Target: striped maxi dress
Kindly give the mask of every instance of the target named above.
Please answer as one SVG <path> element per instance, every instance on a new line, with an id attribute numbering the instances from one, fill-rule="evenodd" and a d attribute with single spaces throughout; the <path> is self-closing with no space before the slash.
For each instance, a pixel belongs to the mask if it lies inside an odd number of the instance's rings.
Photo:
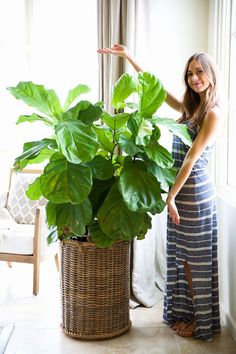
<path id="1" fill-rule="evenodd" d="M 214 333 L 220 331 L 219 303 L 218 274 L 217 251 L 217 224 L 214 187 L 209 176 L 208 167 L 208 161 L 212 148 L 208 146 L 196 162 L 189 177 L 175 199 L 180 217 L 180 224 L 177 225 L 171 222 L 169 216 L 167 222 L 167 266 L 166 287 L 164 299 L 164 311 L 163 318 L 169 324 L 175 323 L 176 321 L 187 322 L 195 318 L 195 337 L 211 341 Z M 172 154 L 177 168 L 180 168 L 182 164 L 189 147 L 184 144 L 178 137 L 173 136 Z M 191 297 L 186 279 L 184 267 L 184 261 L 187 262 L 191 270 L 194 295 L 194 299 Z M 189 133 L 194 141 L 196 135 L 196 128 L 190 128 L 187 123 Z"/>

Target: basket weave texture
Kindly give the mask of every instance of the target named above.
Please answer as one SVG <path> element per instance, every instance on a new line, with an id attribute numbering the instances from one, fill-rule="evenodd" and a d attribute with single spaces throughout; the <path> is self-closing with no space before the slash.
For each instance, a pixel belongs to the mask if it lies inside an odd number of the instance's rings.
<path id="1" fill-rule="evenodd" d="M 122 334 L 128 330 L 131 326 L 129 315 L 130 283 L 130 242 L 126 241 L 116 242 L 111 248 L 98 248 L 92 243 L 74 240 L 60 241 L 61 294 L 62 310 L 62 327 L 65 333 L 72 337 L 89 340 L 105 339 L 114 337 Z"/>

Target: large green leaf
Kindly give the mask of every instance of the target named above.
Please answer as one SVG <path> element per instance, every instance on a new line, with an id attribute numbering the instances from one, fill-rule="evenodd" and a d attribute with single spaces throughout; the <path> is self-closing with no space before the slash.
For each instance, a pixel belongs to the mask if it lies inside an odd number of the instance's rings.
<path id="1" fill-rule="evenodd" d="M 16 123 L 17 124 L 24 122 L 29 122 L 31 123 L 37 121 L 41 121 L 45 124 L 49 126 L 52 126 L 53 123 L 49 118 L 40 116 L 40 115 L 34 113 L 30 115 L 23 115 L 19 116 L 19 117 Z"/>
<path id="2" fill-rule="evenodd" d="M 153 141 L 151 141 L 148 145 L 144 147 L 144 151 L 145 151 L 149 159 L 153 160 L 154 161 L 160 166 L 164 168 L 169 168 L 173 166 L 174 161 L 170 152 L 157 142 Z"/>
<path id="3" fill-rule="evenodd" d="M 152 131 L 152 136 L 151 140 L 154 141 L 158 141 L 160 139 L 161 135 L 161 131 L 159 127 L 158 126 L 154 126 L 153 133 Z"/>
<path id="4" fill-rule="evenodd" d="M 153 161 L 148 161 L 147 165 L 148 167 L 148 171 L 154 175 L 164 188 L 168 187 L 174 184 L 176 177 L 177 172 L 175 168 L 163 168 L 161 167 Z"/>
<path id="5" fill-rule="evenodd" d="M 14 163 L 14 170 L 19 171 L 20 171 L 25 168 L 28 164 L 30 160 L 24 159 L 25 160 L 16 161 L 18 162 Z"/>
<path id="6" fill-rule="evenodd" d="M 56 225 L 56 215 L 57 217 L 56 210 L 56 205 L 58 205 L 59 204 L 55 204 L 49 201 L 48 202 L 45 208 L 46 209 L 47 223 L 48 227 L 51 227 Z"/>
<path id="7" fill-rule="evenodd" d="M 86 198 L 82 203 L 78 204 L 64 203 L 66 204 L 56 204 L 50 203 L 46 209 L 47 213 L 47 217 L 51 224 L 51 225 L 55 225 L 59 228 L 67 228 L 74 234 L 79 236 L 83 236 L 86 231 L 86 226 L 91 220 L 92 215 L 92 211 L 90 201 Z"/>
<path id="8" fill-rule="evenodd" d="M 111 161 L 112 160 L 108 160 L 103 157 L 98 155 L 99 156 L 95 156 L 94 159 L 87 163 L 87 165 L 91 168 L 92 172 L 94 178 L 101 180 L 106 180 L 112 177 L 114 173 L 114 167 Z"/>
<path id="9" fill-rule="evenodd" d="M 114 240 L 104 233 L 101 229 L 96 220 L 92 225 L 89 226 L 89 230 L 91 234 L 92 242 L 94 242 L 95 243 L 97 247 L 102 248 L 110 247 L 113 244 Z"/>
<path id="10" fill-rule="evenodd" d="M 119 79 L 113 87 L 112 102 L 113 107 L 117 109 L 119 109 L 125 107 L 124 100 L 129 97 L 132 93 L 136 92 L 137 88 L 137 83 L 135 79 L 130 75 L 126 73 L 119 78 Z"/>
<path id="11" fill-rule="evenodd" d="M 42 151 L 43 150 L 48 147 L 50 147 L 50 146 L 54 148 L 56 147 L 56 143 L 55 140 L 51 139 L 47 139 L 45 138 L 44 140 L 38 141 L 28 142 L 24 144 L 23 149 L 23 154 L 17 157 L 14 162 L 14 166 L 18 167 L 20 162 L 23 160 L 27 160 L 27 164 L 28 162 L 28 160 L 33 160 L 37 158 Z"/>
<path id="12" fill-rule="evenodd" d="M 128 156 L 125 160 L 125 164 L 121 172 L 120 176 L 119 185 L 119 189 L 123 197 L 124 201 L 128 208 L 130 210 L 134 212 L 149 212 L 147 211 L 155 212 L 153 211 L 159 212 L 159 203 L 161 199 L 162 201 L 161 194 L 160 184 L 154 176 L 148 173 L 144 162 L 138 160 L 133 162 Z"/>
<path id="13" fill-rule="evenodd" d="M 127 123 L 128 128 L 132 134 L 134 138 L 138 135 L 140 126 L 143 120 L 143 119 L 138 112 L 131 113 L 129 121 Z"/>
<path id="14" fill-rule="evenodd" d="M 130 117 L 130 114 L 128 113 L 122 113 L 112 116 L 106 112 L 104 112 L 101 117 L 103 122 L 109 127 L 113 130 L 117 130 L 124 126 L 126 124 Z"/>
<path id="15" fill-rule="evenodd" d="M 98 120 L 101 116 L 102 112 L 103 112 L 101 107 L 97 105 L 93 105 L 91 104 L 84 110 L 80 110 L 78 117 L 78 119 L 84 123 L 84 124 L 89 125 Z"/>
<path id="16" fill-rule="evenodd" d="M 28 162 L 30 164 L 37 164 L 41 163 L 46 160 L 50 160 L 51 157 L 56 151 L 52 149 L 47 148 L 43 148 L 45 149 L 42 149 L 37 157 L 33 159 L 29 159 Z"/>
<path id="17" fill-rule="evenodd" d="M 31 183 L 26 191 L 26 195 L 27 195 L 29 199 L 34 200 L 39 200 L 42 195 L 41 186 L 40 182 L 41 176 L 40 176 L 36 178 L 33 183 Z"/>
<path id="18" fill-rule="evenodd" d="M 139 88 L 139 111 L 142 117 L 151 117 L 162 104 L 165 101 L 166 97 L 166 92 L 160 80 L 159 80 L 152 74 L 148 72 L 141 72 L 138 74 Z"/>
<path id="19" fill-rule="evenodd" d="M 90 102 L 86 100 L 81 100 L 83 101 L 80 101 L 74 106 L 69 109 L 65 112 L 64 112 L 62 116 L 62 120 L 78 119 L 79 114 L 81 110 L 86 110 L 91 104 Z"/>
<path id="20" fill-rule="evenodd" d="M 91 90 L 90 89 L 87 85 L 79 84 L 74 88 L 69 91 L 63 109 L 65 112 L 70 105 L 71 105 L 74 100 L 78 98 L 81 94 L 87 93 Z"/>
<path id="21" fill-rule="evenodd" d="M 100 117 L 102 113 L 102 108 L 98 105 L 93 105 L 91 102 L 84 100 L 79 102 L 76 105 L 65 112 L 62 117 L 63 120 L 77 119 L 84 123 L 84 124 L 89 125 L 93 122 L 98 120 Z"/>
<path id="22" fill-rule="evenodd" d="M 144 213 L 143 223 L 141 229 L 141 230 L 137 236 L 137 239 L 140 240 L 144 239 L 146 234 L 148 230 L 152 228 L 152 218 L 146 213 Z"/>
<path id="23" fill-rule="evenodd" d="M 59 146 L 62 152 L 69 162 L 76 163 L 84 162 L 92 160 L 96 153 L 99 147 L 99 144 L 97 140 L 97 136 L 91 127 L 85 125 L 79 121 L 70 119 L 70 120 L 64 121 L 57 126 L 55 130 L 57 135 L 58 139 Z"/>
<path id="24" fill-rule="evenodd" d="M 112 152 L 114 148 L 115 144 L 113 141 L 113 136 L 112 131 L 108 128 L 103 127 L 105 126 L 94 126 L 93 129 L 97 136 L 98 140 L 101 145 L 101 149 L 102 147 L 105 151 Z"/>
<path id="25" fill-rule="evenodd" d="M 14 168 L 19 171 L 26 167 L 29 164 L 39 164 L 47 160 L 49 161 L 51 157 L 56 151 L 51 149 L 45 148 L 40 151 L 40 153 L 36 156 L 38 157 L 27 159 L 25 157 L 25 159 L 18 161 L 14 164 Z"/>
<path id="26" fill-rule="evenodd" d="M 59 99 L 54 90 L 48 90 L 42 85 L 38 85 L 31 82 L 19 82 L 16 87 L 8 87 L 8 90 L 18 99 L 23 100 L 26 104 L 35 108 L 39 111 L 49 116 L 53 117 L 57 117 L 61 115 L 62 110 Z"/>
<path id="27" fill-rule="evenodd" d="M 173 119 L 169 118 L 162 118 L 155 116 L 153 116 L 152 119 L 151 119 L 153 123 L 164 126 L 165 127 L 170 131 L 181 139 L 186 145 L 191 146 L 192 144 L 192 140 L 188 132 L 186 125 L 178 123 Z"/>
<path id="28" fill-rule="evenodd" d="M 132 138 L 125 136 L 127 135 L 122 134 L 119 138 L 119 145 L 124 152 L 129 155 L 132 156 L 136 155 L 137 153 L 142 151 L 135 143 L 135 142 L 130 139 Z"/>
<path id="29" fill-rule="evenodd" d="M 56 204 L 68 203 L 67 202 L 78 204 L 83 202 L 89 194 L 91 190 L 92 186 L 92 173 L 90 168 L 86 166 L 73 164 L 67 161 L 65 157 L 59 154 L 54 154 L 49 163 L 45 168 L 40 180 L 42 193 L 45 198 Z"/>
<path id="30" fill-rule="evenodd" d="M 143 213 L 135 212 L 130 211 L 125 204 L 116 184 L 111 188 L 103 204 L 99 210 L 98 215 L 98 222 L 103 232 L 107 235 L 114 240 L 131 240 L 138 235 L 142 227 L 144 214 Z"/>
<path id="31" fill-rule="evenodd" d="M 139 127 L 138 133 L 136 137 L 135 142 L 138 145 L 147 145 L 150 141 L 152 134 L 153 128 L 152 124 L 149 120 L 145 119 L 143 119 Z"/>
<path id="32" fill-rule="evenodd" d="M 106 197 L 106 196 L 110 189 L 112 185 L 116 182 L 116 178 L 114 176 L 107 180 L 102 180 L 94 179 L 92 189 L 88 197 L 91 202 L 93 209 L 93 217 L 97 217 L 97 213 L 100 207 L 103 203 Z"/>

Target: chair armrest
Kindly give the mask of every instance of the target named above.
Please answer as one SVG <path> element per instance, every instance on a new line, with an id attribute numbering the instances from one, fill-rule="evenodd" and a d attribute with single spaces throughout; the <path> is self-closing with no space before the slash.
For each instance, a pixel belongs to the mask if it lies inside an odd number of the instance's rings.
<path id="1" fill-rule="evenodd" d="M 0 196 L 0 208 L 5 208 L 6 206 L 8 194 L 8 192 L 4 192 L 6 193 L 1 193 Z"/>

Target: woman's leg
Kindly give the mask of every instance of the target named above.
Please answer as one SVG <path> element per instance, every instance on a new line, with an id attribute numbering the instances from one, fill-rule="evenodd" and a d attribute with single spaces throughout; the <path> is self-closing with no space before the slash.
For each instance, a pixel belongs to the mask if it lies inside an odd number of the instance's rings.
<path id="1" fill-rule="evenodd" d="M 184 267 L 186 276 L 186 280 L 187 280 L 190 293 L 192 300 L 194 300 L 194 294 L 192 280 L 192 276 L 190 267 L 187 261 L 184 261 Z"/>
<path id="2" fill-rule="evenodd" d="M 186 323 L 184 322 L 178 322 L 173 325 L 172 328 L 177 334 L 181 336 L 190 337 L 194 336 L 195 332 L 195 319 L 193 318 L 192 320 Z M 193 288 L 192 279 L 191 270 L 187 261 L 184 261 L 184 267 L 186 278 L 188 285 L 190 294 L 193 301 L 194 301 L 194 292 Z"/>

